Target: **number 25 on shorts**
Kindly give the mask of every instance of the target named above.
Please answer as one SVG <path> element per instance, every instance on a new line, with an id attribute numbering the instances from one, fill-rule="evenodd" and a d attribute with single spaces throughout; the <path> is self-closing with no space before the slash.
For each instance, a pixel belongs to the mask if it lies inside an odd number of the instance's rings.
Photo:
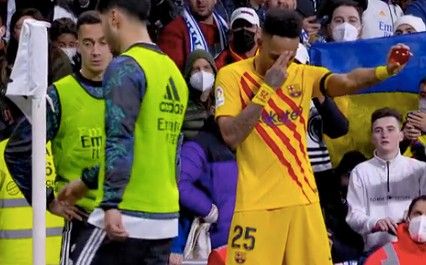
<path id="1" fill-rule="evenodd" d="M 233 234 L 231 246 L 232 248 L 239 249 L 242 247 L 246 250 L 252 250 L 254 249 L 256 240 L 255 239 L 256 228 L 250 227 L 244 227 L 237 225 L 236 225 L 233 230 Z"/>

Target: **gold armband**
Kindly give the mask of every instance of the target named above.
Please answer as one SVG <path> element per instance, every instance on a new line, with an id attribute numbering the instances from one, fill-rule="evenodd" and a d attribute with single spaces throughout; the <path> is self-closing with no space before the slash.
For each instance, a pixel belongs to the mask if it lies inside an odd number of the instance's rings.
<path id="1" fill-rule="evenodd" d="M 382 81 L 392 76 L 392 75 L 388 73 L 387 66 L 379 66 L 375 68 L 375 75 L 377 79 Z"/>
<path id="2" fill-rule="evenodd" d="M 264 83 L 263 83 L 254 97 L 253 96 L 252 102 L 259 105 L 264 106 L 267 104 L 270 98 L 274 93 L 275 95 L 275 90 L 268 85 Z"/>

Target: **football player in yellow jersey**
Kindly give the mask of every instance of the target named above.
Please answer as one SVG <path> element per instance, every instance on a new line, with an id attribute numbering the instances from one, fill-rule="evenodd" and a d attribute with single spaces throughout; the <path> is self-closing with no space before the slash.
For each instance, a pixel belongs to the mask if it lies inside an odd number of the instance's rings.
<path id="1" fill-rule="evenodd" d="M 307 154 L 306 141 L 306 130 L 311 98 L 322 94 L 334 97 L 351 93 L 359 89 L 373 85 L 401 71 L 407 62 L 400 63 L 389 59 L 387 65 L 369 69 L 365 68 L 357 69 L 345 74 L 332 74 L 327 68 L 296 64 L 292 62 L 298 46 L 302 23 L 301 18 L 294 11 L 271 9 L 267 14 L 261 38 L 258 40 L 259 52 L 257 56 L 230 65 L 221 69 L 218 74 L 215 87 L 216 107 L 216 117 L 223 137 L 227 144 L 236 149 L 239 172 L 236 205 L 229 237 L 227 264 L 264 265 L 323 265 L 332 264 L 327 234 L 319 203 L 318 193 Z M 409 54 L 409 47 L 400 44 L 391 48 L 391 52 L 396 51 Z"/>

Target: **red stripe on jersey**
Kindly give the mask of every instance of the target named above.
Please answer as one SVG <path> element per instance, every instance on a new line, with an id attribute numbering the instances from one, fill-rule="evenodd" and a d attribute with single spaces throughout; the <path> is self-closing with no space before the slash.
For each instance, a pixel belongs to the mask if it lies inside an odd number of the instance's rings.
<path id="1" fill-rule="evenodd" d="M 283 93 L 281 89 L 280 89 L 278 90 L 277 91 L 277 95 L 292 108 L 293 111 L 297 111 L 302 112 L 302 110 L 288 97 Z M 305 120 L 303 116 L 304 115 L 299 115 L 300 119 L 300 123 L 302 123 L 305 131 L 306 131 L 306 127 Z"/>
<path id="2" fill-rule="evenodd" d="M 247 72 L 246 72 L 242 75 L 245 77 L 253 84 L 258 88 L 260 88 L 261 85 Z"/>
<path id="3" fill-rule="evenodd" d="M 276 89 L 277 94 L 291 107 L 293 111 L 299 111 L 299 107 L 289 98 L 282 92 L 282 89 L 278 89 L 277 91 Z M 258 88 L 261 86 L 253 77 L 252 78 L 248 72 L 246 72 L 242 75 L 245 77 L 253 84 Z M 306 126 L 304 117 L 301 114 L 300 116 L 300 121 L 303 125 L 305 132 L 306 130 Z"/>
<path id="4" fill-rule="evenodd" d="M 254 93 L 250 88 L 248 84 L 244 78 L 245 77 L 241 76 L 240 83 L 242 88 L 244 92 L 250 101 L 254 96 Z"/>
<path id="5" fill-rule="evenodd" d="M 261 137 L 270 148 L 272 151 L 277 157 L 282 164 L 287 168 L 290 175 L 292 179 L 300 189 L 308 201 L 310 201 L 308 197 L 303 189 L 302 185 L 298 179 L 294 171 L 291 166 L 291 165 L 285 158 L 281 150 L 260 124 L 255 125 L 256 132 L 257 131 Z"/>
<path id="6" fill-rule="evenodd" d="M 271 100 L 270 99 L 269 104 L 274 111 L 278 114 L 278 117 L 287 117 L 285 121 L 283 121 L 279 120 L 285 125 L 293 132 L 293 135 L 297 141 L 298 141 L 300 150 L 305 157 L 307 157 L 306 155 L 305 148 L 303 144 L 303 142 L 306 142 L 306 139 L 303 141 L 301 136 L 297 129 L 296 125 L 292 122 L 287 114 L 277 106 L 273 100 Z M 299 117 L 301 117 L 301 113 L 300 112 Z"/>
<path id="7" fill-rule="evenodd" d="M 303 125 L 304 130 L 306 131 L 306 128 L 305 121 L 302 114 L 302 110 L 288 97 L 282 92 L 282 89 L 279 89 L 276 91 L 278 95 L 284 102 L 290 106 L 293 111 L 295 111 L 300 112 L 299 116 L 300 118 L 299 120 Z M 300 150 L 306 159 L 307 156 L 303 145 L 301 135 L 298 133 L 296 129 L 296 125 L 289 120 L 288 121 L 283 123 L 292 131 L 295 138 L 298 141 Z M 260 87 L 260 85 L 253 77 L 252 78 L 248 72 L 245 72 L 243 76 L 245 77 L 253 84 L 257 87 Z M 282 114 L 283 113 L 282 109 L 281 111 L 271 99 L 268 103 L 274 110 L 278 115 L 280 110 Z M 304 179 L 311 189 L 314 190 L 311 185 L 307 179 L 305 173 L 304 175 Z M 299 159 L 296 154 L 296 158 L 300 167 L 301 167 L 303 174 L 304 170 Z M 275 108 L 271 105 L 274 104 L 276 108 Z M 309 169 L 310 173 L 312 173 L 311 169 L 310 171 Z"/>
<path id="8" fill-rule="evenodd" d="M 314 193 L 314 189 L 311 185 L 306 177 L 305 171 L 303 167 L 303 165 L 298 155 L 296 150 L 291 143 L 290 139 L 278 128 L 279 127 L 272 122 L 271 123 L 267 123 L 269 127 L 271 127 L 273 131 L 274 131 L 276 135 L 286 147 L 287 149 L 294 158 L 300 168 L 303 175 L 304 180 Z M 279 116 L 285 114 L 282 110 L 277 107 L 273 100 L 270 100 L 269 103 L 272 108 Z M 264 109 L 262 112 L 262 116 L 264 120 L 268 120 L 268 115 L 267 113 Z M 298 132 L 295 131 L 296 128 L 293 123 L 293 126 L 294 130 L 289 129 L 293 132 L 293 136 L 294 135 Z M 299 140 L 299 146 L 303 146 L 301 142 Z M 310 163 L 307 160 L 306 163 Z"/>
<path id="9" fill-rule="evenodd" d="M 303 126 L 303 127 L 306 132 L 306 128 L 305 121 L 302 114 L 302 110 L 288 97 L 282 92 L 282 89 L 278 89 L 276 92 L 278 95 L 285 103 L 289 105 L 294 112 L 299 112 L 300 122 Z M 296 131 L 296 125 L 289 120 L 288 119 L 288 123 L 284 121 L 284 123 L 289 129 L 293 131 L 294 138 L 299 142 L 299 146 L 300 150 L 304 156 L 305 157 L 307 157 L 305 149 L 302 143 L 302 138 L 300 134 Z M 260 87 L 260 85 L 253 77 L 252 78 L 248 72 L 246 72 L 242 75 L 245 77 L 253 84 L 257 87 Z M 268 102 L 271 106 L 272 100 Z M 305 180 L 309 185 L 312 188 L 308 181 L 306 180 Z"/>

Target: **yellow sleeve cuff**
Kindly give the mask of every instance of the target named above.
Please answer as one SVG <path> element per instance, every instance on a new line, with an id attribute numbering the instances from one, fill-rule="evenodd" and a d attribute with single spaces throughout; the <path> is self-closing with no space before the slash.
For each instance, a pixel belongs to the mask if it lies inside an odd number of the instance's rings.
<path id="1" fill-rule="evenodd" d="M 386 66 L 379 66 L 375 68 L 375 75 L 378 80 L 382 80 L 381 81 L 386 79 L 392 76 L 392 75 L 389 74 Z"/>

